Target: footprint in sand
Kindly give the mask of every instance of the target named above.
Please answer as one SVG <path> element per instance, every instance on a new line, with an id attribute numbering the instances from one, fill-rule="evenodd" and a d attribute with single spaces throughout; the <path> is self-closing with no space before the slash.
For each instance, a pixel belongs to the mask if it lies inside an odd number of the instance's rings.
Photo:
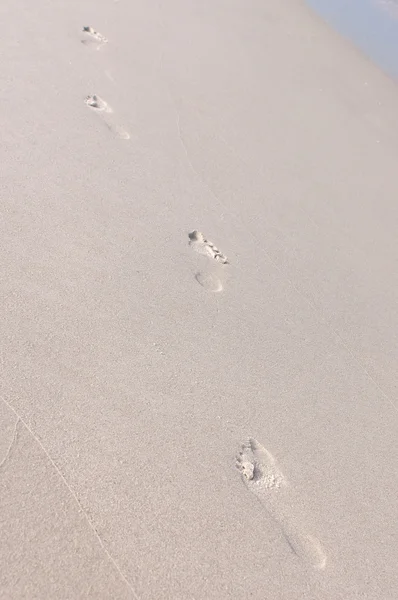
<path id="1" fill-rule="evenodd" d="M 86 97 L 85 102 L 89 107 L 99 112 L 103 112 L 112 113 L 113 111 L 109 105 L 102 99 L 99 96 L 95 95 L 90 95 Z"/>
<path id="2" fill-rule="evenodd" d="M 274 457 L 260 444 L 255 439 L 250 438 L 247 444 L 244 444 L 237 458 L 237 465 L 247 486 L 255 493 L 260 495 L 264 492 L 279 488 L 287 485 L 286 479 L 277 466 Z"/>
<path id="3" fill-rule="evenodd" d="M 226 256 L 222 254 L 214 244 L 205 238 L 205 236 L 200 232 L 195 230 L 188 234 L 189 240 L 189 245 L 198 253 L 206 255 L 223 264 L 228 264 L 229 262 Z"/>
<path id="4" fill-rule="evenodd" d="M 114 124 L 112 120 L 109 116 L 113 111 L 106 101 L 97 95 L 88 95 L 85 100 L 86 105 L 92 110 L 100 114 L 106 126 L 118 137 L 122 139 L 130 139 L 130 135 L 123 128 L 118 125 Z"/>
<path id="5" fill-rule="evenodd" d="M 201 232 L 195 230 L 188 234 L 189 240 L 189 245 L 197 252 L 212 259 L 218 263 L 219 267 L 217 270 L 212 267 L 212 270 L 208 272 L 207 270 L 196 273 L 195 277 L 199 284 L 206 289 L 211 292 L 217 293 L 223 290 L 223 274 L 221 265 L 229 264 L 227 257 L 219 251 L 217 247 L 204 236 Z"/>
<path id="6" fill-rule="evenodd" d="M 282 488 L 288 487 L 287 480 L 279 468 L 272 454 L 255 439 L 251 438 L 243 445 L 237 457 L 236 465 L 242 475 L 242 479 L 249 490 L 255 494 L 258 499 L 264 506 L 267 511 L 279 525 L 284 536 L 291 550 L 302 560 L 317 570 L 323 570 L 326 565 L 326 557 L 319 541 L 312 536 L 301 532 L 285 518 L 280 508 L 280 503 L 278 496 Z"/>
<path id="7" fill-rule="evenodd" d="M 91 44 L 95 45 L 96 49 L 99 50 L 104 44 L 108 43 L 108 39 L 100 33 L 89 26 L 85 26 L 82 30 L 85 38 L 81 40 L 83 44 L 87 45 Z"/>

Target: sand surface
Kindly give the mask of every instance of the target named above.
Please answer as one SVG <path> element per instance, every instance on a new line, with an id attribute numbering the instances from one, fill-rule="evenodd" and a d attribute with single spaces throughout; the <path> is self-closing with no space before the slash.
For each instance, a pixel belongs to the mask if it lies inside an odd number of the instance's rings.
<path id="1" fill-rule="evenodd" d="M 268 1 L 126 0 L 14 0 L 1 3 L 1 252 L 0 555 L 0 599 L 281 600 L 395 600 L 398 596 L 398 474 L 397 463 L 398 265 L 396 172 L 398 153 L 398 87 L 298 0 Z M 88 25 L 101 35 L 81 30 Z"/>

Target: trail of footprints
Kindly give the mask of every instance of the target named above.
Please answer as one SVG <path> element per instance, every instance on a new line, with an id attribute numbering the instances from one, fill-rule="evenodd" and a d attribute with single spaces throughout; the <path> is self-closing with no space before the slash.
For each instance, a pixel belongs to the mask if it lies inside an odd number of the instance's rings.
<path id="1" fill-rule="evenodd" d="M 286 478 L 280 469 L 271 453 L 254 438 L 250 438 L 247 443 L 243 444 L 236 460 L 236 465 L 248 490 L 254 494 L 266 510 L 279 525 L 286 541 L 293 553 L 309 566 L 320 571 L 325 570 L 327 558 L 320 542 L 312 534 L 305 533 L 286 517 L 282 510 L 279 495 L 289 487 Z M 228 258 L 210 241 L 197 229 L 188 234 L 190 247 L 200 254 L 208 257 L 221 268 L 229 263 Z M 215 292 L 221 291 L 223 287 L 221 282 L 214 272 L 198 272 L 196 276 L 197 281 L 208 290 Z"/>
<path id="2" fill-rule="evenodd" d="M 90 109 L 98 114 L 104 123 L 112 133 L 121 139 L 130 139 L 129 133 L 122 128 L 122 127 L 115 123 L 113 117 L 109 116 L 113 113 L 113 110 L 105 100 L 98 95 L 94 94 L 95 95 L 88 95 L 85 99 L 85 103 Z M 108 43 L 108 39 L 90 26 L 84 26 L 82 31 L 85 37 L 81 40 L 85 45 L 93 43 L 98 51 L 103 45 Z"/>
<path id="3" fill-rule="evenodd" d="M 246 486 L 258 499 L 267 511 L 279 525 L 284 536 L 291 550 L 304 562 L 316 570 L 324 570 L 327 558 L 319 541 L 311 535 L 304 533 L 285 517 L 279 507 L 278 496 L 282 488 L 288 488 L 288 482 L 276 463 L 273 455 L 255 439 L 250 438 L 247 443 L 243 444 L 236 460 L 236 465 Z"/>
<path id="4" fill-rule="evenodd" d="M 277 496 L 281 488 L 287 488 L 288 484 L 271 453 L 254 439 L 250 438 L 248 442 L 243 444 L 236 460 L 236 465 L 248 490 L 255 495 L 263 505 L 265 510 L 278 522 L 285 538 L 292 551 L 301 559 L 315 569 L 322 570 L 326 567 L 326 556 L 319 541 L 315 538 L 298 530 L 293 524 L 289 523 L 278 508 Z M 189 240 L 189 245 L 194 251 L 211 259 L 214 265 L 220 269 L 229 264 L 228 258 L 209 240 L 199 230 L 194 230 L 188 234 Z M 129 134 L 120 127 L 114 124 L 109 115 L 113 114 L 113 110 L 104 99 L 95 94 L 86 96 L 85 103 L 88 108 L 99 115 L 111 131 L 123 139 L 130 139 Z M 202 287 L 212 292 L 219 292 L 223 290 L 222 271 L 215 269 L 196 272 L 195 278 Z M 107 38 L 89 26 L 84 26 L 83 31 L 85 37 L 81 42 L 85 44 L 93 43 L 98 51 L 107 42 Z"/>
<path id="5" fill-rule="evenodd" d="M 130 139 L 130 134 L 114 122 L 111 116 L 114 112 L 107 102 L 97 94 L 87 95 L 85 101 L 86 106 L 100 117 L 108 128 L 118 137 L 122 139 Z M 188 234 L 189 236 L 189 244 L 195 251 L 212 259 L 217 263 L 221 265 L 229 264 L 227 257 L 210 241 L 199 230 L 194 230 Z M 214 292 L 219 292 L 223 290 L 222 275 L 222 271 L 208 270 L 199 271 L 195 274 L 195 278 L 200 285 L 209 291 Z M 103 45 L 108 43 L 108 39 L 103 35 L 90 26 L 84 26 L 82 30 L 84 37 L 81 41 L 85 44 L 93 43 L 98 51 Z"/>

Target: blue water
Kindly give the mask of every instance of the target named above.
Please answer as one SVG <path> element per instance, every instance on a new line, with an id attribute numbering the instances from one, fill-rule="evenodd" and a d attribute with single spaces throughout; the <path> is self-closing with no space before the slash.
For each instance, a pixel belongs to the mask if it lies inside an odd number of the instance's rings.
<path id="1" fill-rule="evenodd" d="M 307 0 L 308 4 L 326 20 L 332 24 L 340 33 L 349 38 L 369 57 L 393 77 L 398 79 L 398 0 L 390 0 L 383 3 L 377 0 Z"/>

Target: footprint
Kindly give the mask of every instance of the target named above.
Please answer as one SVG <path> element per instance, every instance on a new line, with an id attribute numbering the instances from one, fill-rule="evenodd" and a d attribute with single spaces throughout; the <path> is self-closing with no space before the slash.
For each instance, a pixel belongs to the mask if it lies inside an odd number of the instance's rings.
<path id="1" fill-rule="evenodd" d="M 277 465 L 275 459 L 270 452 L 255 439 L 251 438 L 242 447 L 236 459 L 236 466 L 241 473 L 243 481 L 249 490 L 253 492 L 273 519 L 277 522 L 292 552 L 296 555 L 305 563 L 318 570 L 323 570 L 326 565 L 327 558 L 319 541 L 311 535 L 302 532 L 285 517 L 281 508 L 281 500 L 278 496 L 280 489 L 288 486 L 287 480 Z"/>
<path id="2" fill-rule="evenodd" d="M 211 292 L 217 293 L 223 291 L 223 286 L 221 280 L 215 275 L 210 273 L 198 272 L 195 276 L 195 278 L 201 286 Z"/>
<path id="3" fill-rule="evenodd" d="M 91 108 L 97 111 L 102 112 L 112 113 L 113 111 L 107 103 L 97 95 L 88 95 L 85 100 L 85 103 Z"/>
<path id="4" fill-rule="evenodd" d="M 120 126 L 116 124 L 114 124 L 112 120 L 109 116 L 113 112 L 112 108 L 108 105 L 106 101 L 101 98 L 97 95 L 90 95 L 85 98 L 85 104 L 92 110 L 100 114 L 103 119 L 105 124 L 108 128 L 117 137 L 121 139 L 130 139 L 130 134 Z"/>
<path id="5" fill-rule="evenodd" d="M 94 43 L 98 44 L 97 45 L 97 51 L 101 46 L 102 45 L 108 43 L 108 39 L 100 33 L 95 30 L 91 27 L 89 26 L 85 26 L 82 31 L 85 34 L 90 38 L 81 40 L 83 44 Z"/>
<path id="6" fill-rule="evenodd" d="M 195 230 L 188 234 L 189 238 L 189 245 L 196 251 L 201 254 L 204 254 L 223 264 L 229 264 L 227 257 L 220 252 L 213 243 L 206 239 L 204 235 L 200 231 Z"/>
<path id="7" fill-rule="evenodd" d="M 276 489 L 287 485 L 286 479 L 275 463 L 275 460 L 271 453 L 254 439 L 250 438 L 247 444 L 244 444 L 237 458 L 237 468 L 241 471 L 243 479 L 248 487 L 257 494 Z"/>

